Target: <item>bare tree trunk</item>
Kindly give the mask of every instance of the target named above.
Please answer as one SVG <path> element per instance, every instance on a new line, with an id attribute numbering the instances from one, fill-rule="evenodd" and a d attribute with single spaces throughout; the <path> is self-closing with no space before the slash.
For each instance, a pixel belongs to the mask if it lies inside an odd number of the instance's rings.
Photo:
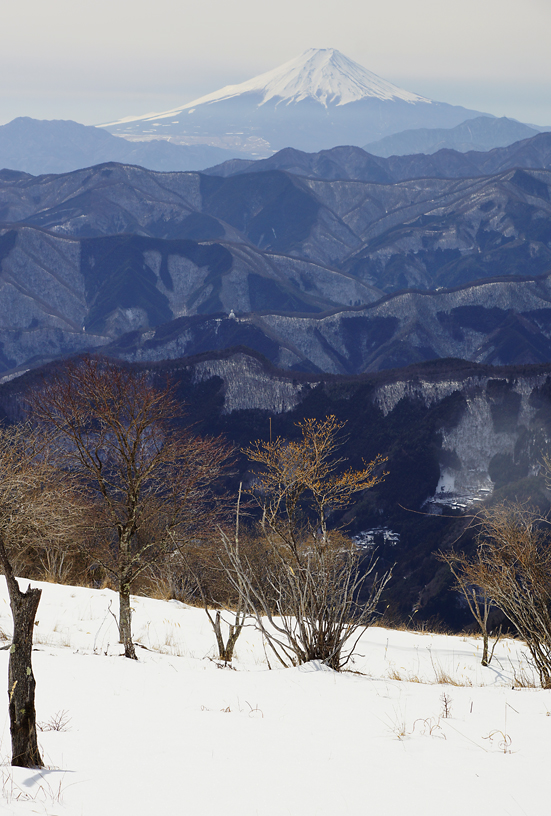
<path id="1" fill-rule="evenodd" d="M 135 649 L 132 638 L 131 623 L 130 588 L 129 584 L 126 580 L 121 579 L 119 587 L 120 612 L 119 619 L 119 630 L 121 643 L 124 645 L 124 656 L 131 659 L 137 660 Z"/>
<path id="2" fill-rule="evenodd" d="M 119 532 L 119 547 L 118 568 L 119 590 L 119 627 L 120 641 L 124 647 L 124 656 L 130 659 L 137 660 L 134 645 L 132 640 L 131 617 L 130 594 L 131 575 L 129 566 L 130 562 L 130 547 L 131 533 L 126 529 Z"/>
<path id="3" fill-rule="evenodd" d="M 240 620 L 239 613 L 236 614 L 236 624 L 228 624 L 229 632 L 227 641 L 224 643 L 221 625 L 222 621 L 220 611 L 217 611 L 214 622 L 207 610 L 214 630 L 219 652 L 219 659 L 227 663 L 232 663 L 235 645 L 242 630 L 243 624 Z"/>
<path id="4" fill-rule="evenodd" d="M 487 630 L 484 628 L 482 633 L 483 639 L 483 655 L 482 653 L 481 665 L 486 668 L 489 664 L 488 656 L 489 654 L 489 640 Z"/>
<path id="5" fill-rule="evenodd" d="M 483 649 L 481 664 L 484 668 L 490 665 L 497 643 L 501 634 L 501 628 L 491 651 L 489 649 L 489 638 L 488 623 L 490 612 L 494 603 L 482 587 L 471 585 L 465 577 L 465 572 L 468 562 L 463 554 L 457 554 L 453 552 L 439 553 L 438 558 L 443 562 L 447 563 L 456 581 L 456 588 L 460 590 L 465 598 L 469 608 L 480 628 L 483 640 Z"/>
<path id="6" fill-rule="evenodd" d="M 12 749 L 12 765 L 24 767 L 44 767 L 38 746 L 36 726 L 35 695 L 36 684 L 31 663 L 34 622 L 41 596 L 41 589 L 29 587 L 25 593 L 21 592 L 17 580 L 14 575 L 2 541 L 0 539 L 0 559 L 3 566 L 8 588 L 13 619 L 13 638 L 9 659 L 8 684 L 10 726 Z"/>

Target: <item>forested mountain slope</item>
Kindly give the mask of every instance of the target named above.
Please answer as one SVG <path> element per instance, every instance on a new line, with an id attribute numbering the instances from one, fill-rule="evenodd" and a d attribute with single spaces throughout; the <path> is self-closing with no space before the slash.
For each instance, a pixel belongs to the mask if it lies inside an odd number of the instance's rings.
<path id="1" fill-rule="evenodd" d="M 137 343 L 145 354 L 152 337 L 159 357 L 158 337 L 178 336 L 179 355 L 237 342 L 250 344 L 282 366 L 355 373 L 448 355 L 495 363 L 540 362 L 549 358 L 549 305 L 547 277 L 551 268 L 551 171 L 518 169 L 472 179 L 417 179 L 393 184 L 308 178 L 276 170 L 224 178 L 192 173 L 158 173 L 126 165 L 109 164 L 61 175 L 37 177 L 9 172 L 0 173 L 1 228 L 0 235 L 0 294 L 5 305 L 0 323 L 1 365 L 5 372 L 85 349 L 104 345 L 133 330 L 140 334 L 123 342 L 131 354 Z M 222 324 L 198 320 L 185 322 L 198 316 L 217 315 Z M 236 325 L 222 321 L 232 310 L 239 319 Z"/>
<path id="2" fill-rule="evenodd" d="M 168 374 L 185 409 L 183 422 L 193 424 L 195 433 L 222 434 L 240 450 L 256 440 L 279 435 L 292 438 L 299 433 L 295 423 L 305 417 L 324 417 L 330 413 L 346 423 L 342 451 L 345 462 L 357 469 L 380 453 L 387 456 L 388 475 L 379 486 L 360 495 L 348 512 L 331 516 L 330 524 L 343 524 L 351 534 L 364 534 L 377 545 L 381 569 L 396 564 L 388 599 L 397 615 L 405 620 L 414 613 L 422 621 L 437 615 L 455 627 L 469 623 L 468 613 L 457 606 L 447 570 L 434 556 L 435 551 L 460 540 L 462 549 L 473 546 L 472 531 L 465 533 L 473 500 L 490 497 L 528 500 L 545 510 L 549 505 L 539 463 L 551 437 L 551 365 L 499 368 L 449 359 L 357 377 L 292 373 L 275 369 L 265 358 L 243 349 L 179 360 L 138 365 L 164 384 Z M 55 363 L 0 385 L 0 413 L 12 420 L 25 418 L 25 396 L 42 385 Z M 246 459 L 239 454 L 227 488 L 236 492 L 240 480 L 247 486 L 250 476 Z"/>

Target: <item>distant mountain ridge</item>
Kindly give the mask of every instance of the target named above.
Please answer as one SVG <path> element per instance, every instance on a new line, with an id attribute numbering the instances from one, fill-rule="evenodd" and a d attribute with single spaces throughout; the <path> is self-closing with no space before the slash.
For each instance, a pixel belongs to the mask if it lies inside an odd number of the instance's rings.
<path id="1" fill-rule="evenodd" d="M 248 156 L 238 149 L 228 150 L 204 144 L 180 145 L 159 138 L 148 141 L 132 141 L 114 136 L 98 127 L 86 126 L 70 121 L 42 121 L 21 117 L 0 127 L 0 167 L 37 175 L 68 172 L 110 161 L 135 165 L 163 172 L 175 172 L 201 170 L 208 167 L 206 172 L 223 175 L 274 167 L 296 172 L 305 172 L 298 166 L 281 160 L 286 156 L 300 156 L 302 152 L 290 147 L 264 160 L 267 164 L 254 164 L 255 156 Z M 415 174 L 436 175 L 457 174 L 451 156 L 444 155 L 429 161 L 413 157 L 401 161 L 380 162 L 381 155 L 373 155 L 370 164 L 376 174 L 363 177 L 386 182 L 408 176 L 408 166 Z M 492 141 L 500 141 L 508 145 L 514 141 L 513 136 L 520 138 L 537 132 L 531 128 L 511 121 L 482 117 L 477 120 L 471 120 L 452 130 L 439 130 L 412 131 L 397 135 L 397 139 L 413 134 L 423 149 L 431 138 L 440 138 L 439 134 L 459 134 L 472 129 L 477 121 L 491 123 L 484 132 L 489 134 L 485 150 L 492 146 Z M 455 167 L 464 167 L 463 174 L 467 175 L 483 171 L 493 172 L 497 169 L 480 157 L 476 162 L 455 159 Z M 342 151 L 361 148 L 333 148 L 332 151 Z M 321 168 L 322 176 L 327 177 L 328 169 Z M 331 162 L 338 152 L 330 152 Z M 517 162 L 521 166 L 524 160 L 520 156 Z M 391 146 L 395 137 L 389 137 Z"/>
<path id="2" fill-rule="evenodd" d="M 100 128 L 62 120 L 37 120 L 26 117 L 20 117 L 0 127 L 0 168 L 22 171 L 35 175 L 50 173 L 64 173 L 110 161 L 137 165 L 159 171 L 177 171 L 198 170 L 213 162 L 224 161 L 239 153 L 207 145 L 186 146 L 171 144 L 162 140 L 134 143 L 114 136 Z"/>
<path id="3" fill-rule="evenodd" d="M 422 153 L 432 154 L 442 149 L 452 149 L 463 153 L 471 151 L 487 151 L 499 147 L 504 147 L 524 139 L 530 138 L 545 129 L 537 129 L 506 117 L 497 118 L 484 116 L 468 120 L 452 128 L 442 128 L 409 130 L 388 136 L 378 141 L 364 145 L 363 149 L 375 156 L 388 157 L 395 155 L 400 156 Z"/>
<path id="4" fill-rule="evenodd" d="M 375 156 L 358 147 L 342 146 L 313 153 L 287 148 L 266 159 L 256 160 L 233 159 L 202 171 L 210 175 L 227 177 L 237 175 L 278 170 L 320 179 L 345 179 L 386 184 L 420 178 L 471 178 L 495 174 L 517 167 L 522 168 L 551 169 L 551 133 L 543 132 L 530 138 L 488 151 L 471 151 L 464 153 L 449 149 L 442 149 L 431 155 L 421 154 L 384 157 Z"/>
<path id="5" fill-rule="evenodd" d="M 307 178 L 277 170 L 231 176 L 226 178 L 190 173 L 163 174 L 114 163 L 60 176 L 0 178 L 1 220 L 46 229 L 67 236 L 96 237 L 126 233 L 166 240 L 182 239 L 229 244 L 240 252 L 251 251 L 293 258 L 293 262 L 314 263 L 335 271 L 345 271 L 353 279 L 386 292 L 412 287 L 456 286 L 477 279 L 506 274 L 531 275 L 545 273 L 549 258 L 550 171 L 508 170 L 494 176 L 459 179 L 415 179 L 398 184 L 337 179 Z M 233 303 L 225 283 L 226 309 L 248 310 L 242 295 Z M 312 283 L 298 284 L 304 291 Z"/>
<path id="6" fill-rule="evenodd" d="M 374 74 L 336 50 L 311 48 L 299 56 L 276 68 L 238 85 L 231 85 L 168 111 L 124 118 L 102 125 L 112 133 L 134 139 L 162 138 L 182 144 L 203 143 L 235 148 L 264 155 L 288 146 L 307 151 L 318 150 L 342 144 L 359 145 L 408 128 L 423 127 L 450 127 L 481 113 L 461 107 L 433 101 L 400 88 Z"/>

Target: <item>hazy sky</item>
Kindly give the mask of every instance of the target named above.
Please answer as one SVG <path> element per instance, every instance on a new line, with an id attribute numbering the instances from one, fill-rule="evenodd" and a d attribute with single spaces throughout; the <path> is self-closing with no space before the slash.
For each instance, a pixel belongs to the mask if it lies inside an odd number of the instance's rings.
<path id="1" fill-rule="evenodd" d="M 124 116 L 168 109 L 229 84 L 240 82 L 278 65 L 310 47 L 335 47 L 377 74 L 406 89 L 437 100 L 544 125 L 551 125 L 551 0 L 342 0 L 325 5 L 318 0 L 283 0 L 267 3 L 257 0 L 67 0 L 0 0 L 2 10 L 0 36 L 0 124 L 22 115 L 45 119 L 64 118 L 94 125 Z"/>

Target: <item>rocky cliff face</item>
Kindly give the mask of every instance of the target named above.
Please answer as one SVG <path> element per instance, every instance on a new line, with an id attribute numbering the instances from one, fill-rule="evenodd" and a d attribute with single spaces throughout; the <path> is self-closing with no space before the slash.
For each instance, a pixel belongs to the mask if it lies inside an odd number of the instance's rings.
<path id="1" fill-rule="evenodd" d="M 517 377 L 500 377 L 498 369 L 495 376 L 484 374 L 436 381 L 419 378 L 398 381 L 378 386 L 374 391 L 374 400 L 386 416 L 392 412 L 401 400 L 420 401 L 427 407 L 437 406 L 453 395 L 461 395 L 463 407 L 455 424 L 443 424 L 440 430 L 442 444 L 440 460 L 440 476 L 433 498 L 433 503 L 465 505 L 492 492 L 496 482 L 500 484 L 509 479 L 516 469 L 524 475 L 537 474 L 541 466 L 541 454 L 549 442 L 547 431 L 538 419 L 538 395 L 549 382 L 549 372 Z"/>
<path id="2" fill-rule="evenodd" d="M 551 365 L 528 371 L 477 366 L 466 368 L 439 366 L 439 371 L 430 370 L 424 375 L 422 367 L 373 377 L 317 379 L 313 376 L 293 378 L 288 374 L 268 368 L 262 359 L 243 352 L 188 363 L 185 367 L 191 374 L 194 383 L 204 382 L 214 377 L 220 380 L 220 392 L 223 396 L 223 413 L 227 416 L 250 410 L 261 411 L 273 416 L 291 414 L 295 417 L 314 409 L 312 395 L 318 393 L 318 411 L 322 393 L 326 412 L 341 413 L 351 423 L 361 420 L 361 415 L 369 416 L 373 434 L 377 435 L 377 429 L 400 423 L 400 414 L 408 404 L 422 410 L 419 419 L 399 429 L 399 434 L 421 435 L 426 433 L 426 425 L 417 427 L 415 422 L 426 423 L 426 415 L 435 416 L 426 444 L 435 444 L 439 472 L 433 477 L 432 490 L 424 497 L 434 509 L 447 504 L 464 506 L 491 493 L 495 487 L 538 473 L 541 465 L 541 456 L 551 441 Z M 369 451 L 360 451 L 361 456 L 371 455 Z"/>
<path id="3" fill-rule="evenodd" d="M 197 358 L 157 364 L 141 363 L 153 371 L 166 371 L 176 380 L 186 382 L 181 396 L 202 423 L 206 420 L 205 385 L 217 395 L 214 413 L 209 414 L 210 432 L 231 428 L 238 418 L 256 412 L 271 417 L 284 428 L 301 416 L 335 413 L 349 424 L 352 437 L 349 455 L 361 459 L 392 449 L 389 469 L 398 468 L 404 448 L 417 449 L 418 445 L 431 450 L 430 478 L 420 469 L 416 476 L 427 487 L 416 497 L 420 503 L 431 499 L 434 506 L 444 503 L 467 504 L 492 492 L 494 485 L 501 485 L 539 472 L 542 453 L 551 442 L 551 365 L 521 369 L 470 365 L 456 361 L 426 364 L 407 369 L 357 377 L 332 377 L 290 373 L 272 368 L 263 357 L 246 351 L 203 354 Z M 10 415 L 29 381 L 27 376 L 0 386 L 0 406 Z"/>
<path id="4" fill-rule="evenodd" d="M 222 391 L 224 399 L 223 414 L 246 410 L 259 410 L 274 414 L 283 414 L 295 409 L 302 401 L 305 385 L 268 371 L 262 362 L 246 353 L 237 353 L 224 360 L 211 359 L 193 364 L 193 383 L 208 381 L 215 376 L 223 381 Z"/>

